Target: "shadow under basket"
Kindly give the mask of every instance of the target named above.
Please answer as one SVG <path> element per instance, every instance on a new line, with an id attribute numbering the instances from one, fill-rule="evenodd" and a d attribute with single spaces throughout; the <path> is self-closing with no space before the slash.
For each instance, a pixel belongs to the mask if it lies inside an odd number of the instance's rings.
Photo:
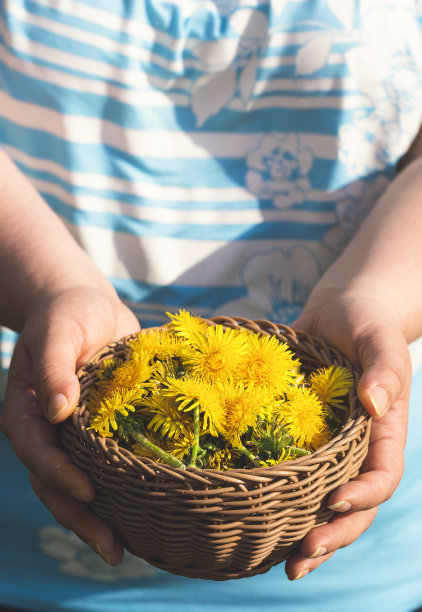
<path id="1" fill-rule="evenodd" d="M 159 568 L 175 574 L 202 579 L 223 580 L 246 577 L 265 572 L 294 554 L 303 538 L 313 527 L 326 523 L 334 513 L 325 506 L 329 492 L 357 475 L 367 452 L 370 429 L 370 418 L 358 400 L 356 389 L 359 375 L 348 360 L 336 350 L 308 334 L 266 321 L 253 321 L 243 318 L 216 317 L 208 320 L 209 324 L 221 324 L 229 328 L 245 328 L 259 334 L 272 335 L 287 343 L 301 361 L 304 374 L 324 366 L 339 365 L 348 367 L 355 375 L 355 383 L 347 398 L 349 416 L 340 433 L 327 444 L 312 454 L 270 467 L 222 471 L 194 468 L 180 469 L 146 458 L 136 457 L 129 451 L 120 447 L 111 439 L 102 437 L 88 428 L 89 414 L 86 408 L 86 397 L 101 361 L 112 356 L 125 357 L 128 337 L 105 348 L 78 372 L 81 388 L 80 403 L 72 416 L 62 425 L 62 441 L 76 465 L 88 473 L 96 488 L 96 496 L 92 506 L 94 512 L 110 525 L 127 550 Z"/>

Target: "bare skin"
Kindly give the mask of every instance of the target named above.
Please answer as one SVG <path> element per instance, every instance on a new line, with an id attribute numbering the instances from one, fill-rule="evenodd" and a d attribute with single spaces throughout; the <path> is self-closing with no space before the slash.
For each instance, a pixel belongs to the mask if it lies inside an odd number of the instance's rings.
<path id="1" fill-rule="evenodd" d="M 123 551 L 108 527 L 90 512 L 86 503 L 94 499 L 94 488 L 89 479 L 58 446 L 54 426 L 68 417 L 76 406 L 79 390 L 74 370 L 105 344 L 137 330 L 139 325 L 135 317 L 119 300 L 113 288 L 76 244 L 65 228 L 8 159 L 0 154 L 0 205 L 2 212 L 0 231 L 0 290 L 11 297 L 0 309 L 0 321 L 22 333 L 12 360 L 4 408 L 0 420 L 1 429 L 11 440 L 18 456 L 30 471 L 32 486 L 44 504 L 61 524 L 72 530 L 113 566 L 121 562 Z M 422 212 L 419 199 L 422 188 L 422 160 L 416 156 L 387 190 L 343 254 L 319 281 L 295 327 L 306 329 L 340 349 L 364 369 L 358 391 L 362 403 L 374 418 L 369 451 L 362 474 L 355 480 L 334 490 L 328 502 L 338 513 L 329 524 L 312 530 L 303 541 L 301 553 L 286 563 L 286 573 L 290 579 L 296 579 L 315 569 L 339 549 L 352 543 L 369 527 L 380 504 L 392 495 L 402 476 L 411 375 L 408 343 L 422 334 L 419 312 L 422 306 L 422 281 L 416 267 L 422 259 Z"/>

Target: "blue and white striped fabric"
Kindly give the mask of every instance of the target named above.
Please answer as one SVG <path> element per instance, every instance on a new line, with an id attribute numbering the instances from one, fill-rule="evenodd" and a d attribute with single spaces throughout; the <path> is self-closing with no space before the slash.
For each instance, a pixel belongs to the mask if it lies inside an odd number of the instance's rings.
<path id="1" fill-rule="evenodd" d="M 203 315 L 230 314 L 288 322 L 296 318 L 316 281 L 342 250 L 394 174 L 396 162 L 408 148 L 420 126 L 422 113 L 422 50 L 420 30 L 420 1 L 406 0 L 0 0 L 0 143 L 110 280 L 144 326 L 163 323 L 165 311 L 184 307 Z M 27 522 L 27 541 L 16 543 L 22 521 L 17 504 L 0 510 L 0 524 L 16 524 L 0 562 L 0 602 L 36 610 L 121 610 L 121 606 L 151 612 L 172 609 L 181 610 L 234 610 L 237 605 L 247 610 L 282 610 L 287 604 L 291 612 L 368 609 L 407 612 L 422 601 L 422 587 L 401 590 L 388 572 L 374 582 L 386 591 L 382 608 L 377 608 L 368 585 L 362 600 L 351 597 L 341 580 L 342 569 L 333 562 L 307 581 L 308 587 L 282 584 L 280 569 L 258 578 L 222 586 L 154 574 L 135 559 L 113 574 L 96 565 L 82 546 L 52 522 L 25 490 L 15 501 L 32 507 L 33 523 Z M 16 335 L 6 329 L 0 335 L 1 365 L 6 372 Z M 348 573 L 376 535 L 342 554 Z M 13 548 L 32 562 L 17 575 L 6 562 Z M 334 575 L 340 587 L 329 605 L 327 597 Z M 415 583 L 414 572 L 422 569 L 416 557 L 407 583 Z M 30 576 L 34 566 L 44 569 L 36 580 Z M 8 445 L 1 452 L 15 466 Z M 365 564 L 360 577 L 365 582 L 369 570 Z M 399 594 L 392 604 L 391 583 Z"/>
<path id="2" fill-rule="evenodd" d="M 252 1 L 144 0 L 137 2 L 85 0 L 3 0 L 1 13 L 0 142 L 112 282 L 145 326 L 164 321 L 164 311 L 182 306 L 205 315 L 226 313 L 289 321 L 297 315 L 316 280 L 338 254 L 393 174 L 396 161 L 408 147 L 420 124 L 422 103 L 422 57 L 415 2 L 411 1 Z"/>

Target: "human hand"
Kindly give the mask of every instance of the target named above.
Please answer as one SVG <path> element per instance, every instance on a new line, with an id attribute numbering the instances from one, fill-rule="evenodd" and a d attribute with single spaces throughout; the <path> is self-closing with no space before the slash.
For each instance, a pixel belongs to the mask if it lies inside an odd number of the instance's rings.
<path id="1" fill-rule="evenodd" d="M 334 290 L 331 295 L 317 291 L 311 298 L 303 313 L 293 324 L 293 328 L 305 330 L 337 348 L 363 370 L 358 386 L 358 395 L 363 405 L 373 418 L 368 453 L 359 476 L 348 483 L 340 486 L 329 497 L 326 504 L 337 513 L 328 524 L 313 529 L 304 539 L 301 545 L 300 552 L 286 562 L 285 570 L 290 580 L 299 579 L 316 568 L 333 555 L 335 551 L 352 543 L 371 525 L 379 505 L 391 497 L 399 483 L 403 472 L 411 375 L 411 365 L 407 343 L 393 312 L 389 311 L 388 304 L 379 302 L 373 297 L 349 295 L 337 295 Z"/>
<path id="2" fill-rule="evenodd" d="M 103 346 L 139 329 L 139 324 L 136 318 L 120 301 L 112 288 L 108 289 L 103 282 L 92 286 L 75 286 L 57 294 L 37 299 L 30 308 L 11 363 L 4 406 L 0 419 L 0 427 L 13 444 L 16 454 L 29 470 L 34 491 L 60 524 L 73 531 L 107 562 L 114 566 L 122 560 L 123 548 L 114 538 L 111 529 L 90 511 L 86 502 L 93 501 L 95 494 L 94 487 L 88 476 L 74 465 L 69 455 L 59 447 L 55 424 L 62 422 L 73 412 L 79 398 L 79 385 L 75 371 Z"/>

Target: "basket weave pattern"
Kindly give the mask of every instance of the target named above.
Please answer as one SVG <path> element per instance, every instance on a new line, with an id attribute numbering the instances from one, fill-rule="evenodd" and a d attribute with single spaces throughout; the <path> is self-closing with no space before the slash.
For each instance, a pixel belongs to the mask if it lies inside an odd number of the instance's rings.
<path id="1" fill-rule="evenodd" d="M 96 487 L 96 497 L 92 505 L 94 512 L 110 525 L 129 551 L 163 570 L 190 577 L 218 580 L 244 577 L 264 572 L 293 554 L 299 543 L 313 527 L 327 522 L 334 513 L 326 507 L 326 498 L 333 489 L 357 475 L 367 451 L 370 429 L 370 418 L 359 402 L 356 392 L 358 374 L 354 372 L 356 383 L 349 393 L 350 416 L 339 435 L 313 454 L 271 467 L 222 471 L 192 468 L 184 470 L 139 457 L 120 447 L 110 438 L 104 439 L 88 428 L 89 415 L 84 404 L 101 360 L 127 355 L 126 343 L 124 339 L 100 351 L 79 373 L 81 396 L 79 404 L 72 417 L 65 422 L 62 429 L 62 442 L 78 466 L 89 474 Z M 324 366 L 343 365 L 353 371 L 353 367 L 339 352 L 304 332 L 296 332 L 285 326 L 239 318 L 218 317 L 208 320 L 232 328 L 245 328 L 260 334 L 270 334 L 287 343 L 300 359 L 305 373 Z"/>

